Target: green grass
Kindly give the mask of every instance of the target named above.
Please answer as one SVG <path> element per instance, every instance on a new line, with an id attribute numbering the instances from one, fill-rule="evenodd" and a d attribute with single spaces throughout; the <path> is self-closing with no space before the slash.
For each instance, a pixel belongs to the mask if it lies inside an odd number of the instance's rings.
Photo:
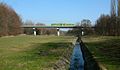
<path id="1" fill-rule="evenodd" d="M 109 70 L 120 70 L 120 37 L 105 36 L 101 37 L 103 36 L 99 37 L 85 37 L 81 38 L 83 39 L 83 41 L 88 48 L 92 53 L 95 59 L 101 63 Z"/>
<path id="2" fill-rule="evenodd" d="M 37 37 L 33 36 L 17 36 L 15 37 L 4 37 L 0 38 L 0 70 L 50 70 L 56 61 L 58 61 L 61 56 L 65 50 L 66 49 L 68 48 L 73 41 L 74 37 L 64 36 L 59 37 L 55 36 L 35 36 Z"/>

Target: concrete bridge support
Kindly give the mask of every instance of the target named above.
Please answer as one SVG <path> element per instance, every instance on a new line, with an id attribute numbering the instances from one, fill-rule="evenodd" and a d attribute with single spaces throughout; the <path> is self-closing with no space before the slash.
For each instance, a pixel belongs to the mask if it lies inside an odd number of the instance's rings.
<path id="1" fill-rule="evenodd" d="M 33 31 L 34 35 L 35 37 L 37 35 L 36 30 L 36 28 L 33 28 L 34 33 Z"/>
<path id="2" fill-rule="evenodd" d="M 60 36 L 60 28 L 57 28 L 57 36 Z"/>

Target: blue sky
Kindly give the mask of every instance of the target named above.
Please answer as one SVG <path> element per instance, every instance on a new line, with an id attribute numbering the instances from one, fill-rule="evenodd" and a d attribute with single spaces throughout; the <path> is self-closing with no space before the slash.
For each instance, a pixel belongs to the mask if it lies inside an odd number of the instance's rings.
<path id="1" fill-rule="evenodd" d="M 66 23 L 74 23 L 79 22 L 83 19 L 89 19 L 94 23 L 99 16 L 104 13 L 105 14 L 109 14 L 110 12 L 110 0 L 0 0 L 1 1 L 5 2 L 6 3 L 10 6 L 20 15 L 23 20 L 24 21 L 28 20 L 32 20 L 34 22 L 39 22 L 48 24 L 55 23 L 65 22 Z"/>

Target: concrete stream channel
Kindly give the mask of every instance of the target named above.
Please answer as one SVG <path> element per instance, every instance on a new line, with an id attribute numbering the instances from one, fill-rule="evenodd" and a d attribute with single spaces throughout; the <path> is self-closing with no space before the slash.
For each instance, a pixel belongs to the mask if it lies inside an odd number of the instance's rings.
<path id="1" fill-rule="evenodd" d="M 54 65 L 53 70 L 102 70 L 99 66 L 95 59 L 94 58 L 92 54 L 85 45 L 82 41 L 83 40 L 76 39 L 78 40 L 74 43 L 73 47 L 69 47 L 66 51 L 66 53 L 64 53 L 64 54 L 60 60 Z"/>
<path id="2" fill-rule="evenodd" d="M 70 63 L 70 70 L 84 70 L 84 60 L 81 48 L 80 49 L 81 46 L 79 42 L 76 42 L 75 44 L 75 48 L 74 46 L 72 57 Z"/>
<path id="3" fill-rule="evenodd" d="M 70 69 L 68 70 L 102 70 L 99 66 L 95 59 L 94 58 L 92 54 L 85 45 L 82 41 L 83 40 L 80 40 L 78 39 L 75 44 L 71 58 L 70 63 Z"/>

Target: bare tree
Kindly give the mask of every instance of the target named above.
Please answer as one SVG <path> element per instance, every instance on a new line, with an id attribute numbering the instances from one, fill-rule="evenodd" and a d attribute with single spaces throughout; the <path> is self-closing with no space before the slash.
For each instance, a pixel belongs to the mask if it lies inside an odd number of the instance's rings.
<path id="1" fill-rule="evenodd" d="M 14 10 L 4 3 L 0 3 L 0 36 L 14 35 L 17 35 L 22 33 L 22 30 L 20 26 L 21 26 L 22 22 L 22 21 L 18 15 Z"/>

